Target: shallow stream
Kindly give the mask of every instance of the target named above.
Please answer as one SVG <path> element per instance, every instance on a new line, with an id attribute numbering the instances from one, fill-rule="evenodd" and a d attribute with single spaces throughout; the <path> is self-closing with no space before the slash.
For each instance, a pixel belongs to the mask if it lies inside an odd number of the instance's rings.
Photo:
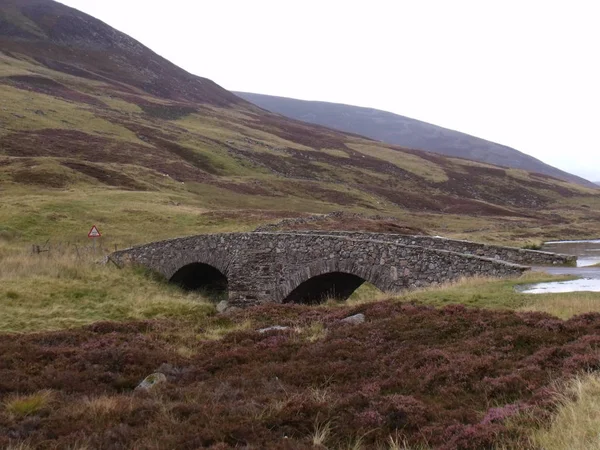
<path id="1" fill-rule="evenodd" d="M 577 255 L 578 259 L 577 267 L 583 267 L 595 265 L 600 263 L 600 239 L 596 240 L 563 241 L 545 242 L 541 250 L 554 253 Z"/>
<path id="2" fill-rule="evenodd" d="M 596 264 L 600 264 L 600 239 L 595 240 L 565 241 L 559 241 L 547 242 L 543 245 L 541 250 L 556 253 L 569 254 L 578 256 L 578 260 L 577 267 L 562 267 L 558 266 L 548 267 L 534 267 L 534 271 L 545 272 L 555 275 L 573 275 L 581 277 L 575 280 L 541 283 L 524 286 L 519 290 L 524 293 L 532 294 L 553 293 L 579 292 L 583 291 L 600 292 L 600 267 L 595 267 Z"/>

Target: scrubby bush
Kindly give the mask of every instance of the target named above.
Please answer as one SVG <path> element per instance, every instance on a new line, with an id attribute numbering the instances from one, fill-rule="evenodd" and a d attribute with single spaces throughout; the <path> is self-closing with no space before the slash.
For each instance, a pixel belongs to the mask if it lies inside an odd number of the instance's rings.
<path id="1" fill-rule="evenodd" d="M 25 417 L 0 410 L 0 449 L 17 439 L 51 448 L 68 448 L 86 438 L 90 448 L 155 448 L 157 441 L 162 448 L 308 448 L 317 439 L 332 449 L 360 441 L 364 448 L 388 448 L 391 435 L 408 448 L 423 446 L 447 449 L 486 449 L 504 441 L 515 447 L 524 443 L 523 430 L 534 420 L 550 418 L 554 408 L 550 387 L 554 381 L 599 367 L 600 315 L 590 314 L 562 322 L 544 314 L 481 310 L 458 307 L 439 309 L 382 301 L 353 308 L 268 305 L 230 314 L 231 331 L 217 340 L 207 337 L 206 330 L 223 324 L 220 316 L 198 325 L 173 321 L 148 321 L 116 324 L 107 322 L 68 331 L 22 335 L 0 335 L 0 402 L 10 401 L 15 395 L 30 396 L 50 387 L 56 394 L 51 408 L 33 409 Z M 160 369 L 169 379 L 162 389 L 142 395 L 134 394 L 134 388 L 143 378 Z M 339 318 L 362 311 L 368 320 L 361 325 L 341 325 Z M 328 333 L 318 339 L 307 339 L 303 332 L 318 322 Z M 273 323 L 291 327 L 281 332 L 258 333 L 254 330 Z M 195 352 L 177 352 L 180 347 L 194 348 Z"/>

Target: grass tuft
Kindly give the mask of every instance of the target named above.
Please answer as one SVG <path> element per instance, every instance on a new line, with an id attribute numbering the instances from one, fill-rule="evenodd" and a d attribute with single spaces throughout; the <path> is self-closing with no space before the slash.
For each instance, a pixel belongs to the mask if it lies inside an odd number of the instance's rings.
<path id="1" fill-rule="evenodd" d="M 546 450 L 589 450 L 600 449 L 600 376 L 594 372 L 576 378 L 560 387 L 557 402 L 557 410 L 555 416 L 550 425 L 546 427 L 542 426 L 532 434 L 531 441 L 534 448 L 542 448 Z"/>
<path id="2" fill-rule="evenodd" d="M 33 447 L 29 444 L 25 442 L 18 442 L 14 443 L 9 443 L 5 450 L 34 450 L 34 447 Z"/>
<path id="3" fill-rule="evenodd" d="M 49 405 L 53 398 L 53 392 L 46 390 L 27 395 L 14 395 L 5 401 L 4 407 L 9 414 L 20 418 L 29 416 L 37 413 Z"/>
<path id="4" fill-rule="evenodd" d="M 302 337 L 307 341 L 313 343 L 324 339 L 327 335 L 327 330 L 324 324 L 320 322 L 312 322 L 308 327 L 302 328 L 301 327 L 299 331 Z"/>
<path id="5" fill-rule="evenodd" d="M 80 408 L 86 412 L 91 417 L 104 416 L 113 414 L 117 412 L 129 410 L 131 409 L 132 405 L 131 399 L 124 399 L 120 397 L 110 396 L 99 396 L 101 397 L 86 398 L 84 399 Z"/>
<path id="6" fill-rule="evenodd" d="M 329 438 L 332 431 L 332 427 L 331 422 L 323 422 L 315 421 L 313 434 L 312 435 L 312 445 L 319 447 L 325 447 L 325 443 Z"/>
<path id="7" fill-rule="evenodd" d="M 401 438 L 392 436 L 389 436 L 388 440 L 384 449 L 389 450 L 427 450 L 430 448 L 422 444 L 417 446 L 411 445 L 409 443 L 405 438 Z"/>
<path id="8" fill-rule="evenodd" d="M 210 341 L 216 341 L 221 339 L 228 334 L 239 331 L 249 330 L 253 325 L 251 321 L 246 321 L 239 323 L 231 322 L 227 321 L 223 321 L 219 323 L 216 323 L 208 327 L 200 334 L 197 337 L 199 341 L 205 340 Z"/>

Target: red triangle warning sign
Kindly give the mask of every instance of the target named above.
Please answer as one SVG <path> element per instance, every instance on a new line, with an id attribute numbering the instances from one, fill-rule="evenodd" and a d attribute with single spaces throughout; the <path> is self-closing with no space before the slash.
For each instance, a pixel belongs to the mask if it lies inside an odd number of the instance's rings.
<path id="1" fill-rule="evenodd" d="M 88 235 L 89 238 L 96 238 L 101 237 L 101 234 L 96 226 L 94 225 L 89 232 Z"/>

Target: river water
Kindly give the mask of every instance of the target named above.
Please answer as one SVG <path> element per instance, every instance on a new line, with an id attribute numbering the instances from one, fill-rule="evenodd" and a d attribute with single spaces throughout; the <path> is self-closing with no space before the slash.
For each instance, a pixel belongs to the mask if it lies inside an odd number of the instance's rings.
<path id="1" fill-rule="evenodd" d="M 577 255 L 578 259 L 577 267 L 565 267 L 561 266 L 543 267 L 534 267 L 533 271 L 546 272 L 555 275 L 572 275 L 580 277 L 576 280 L 557 282 L 540 283 L 523 287 L 520 292 L 533 294 L 552 293 L 559 293 L 585 291 L 600 292 L 600 267 L 593 267 L 597 264 L 600 264 L 600 239 L 596 240 L 560 241 L 546 242 L 542 247 L 542 251 L 566 254 Z"/>
<path id="2" fill-rule="evenodd" d="M 585 267 L 600 263 L 600 239 L 596 240 L 563 241 L 545 242 L 541 250 L 549 252 L 576 255 L 578 256 L 578 267 Z"/>

